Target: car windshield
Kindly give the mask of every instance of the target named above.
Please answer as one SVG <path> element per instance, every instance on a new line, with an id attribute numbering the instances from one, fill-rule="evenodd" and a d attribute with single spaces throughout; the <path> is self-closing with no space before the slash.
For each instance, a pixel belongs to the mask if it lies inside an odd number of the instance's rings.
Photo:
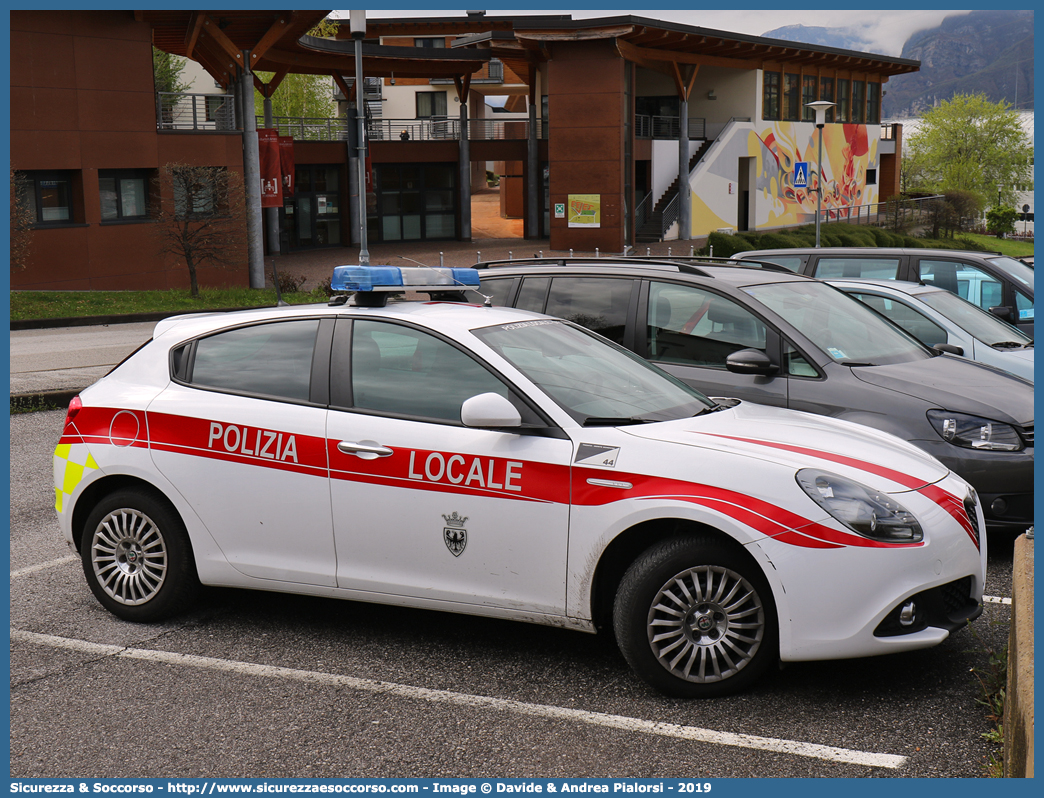
<path id="1" fill-rule="evenodd" d="M 1014 343 L 1020 345 L 1032 344 L 1032 339 L 1014 326 L 1006 323 L 974 304 L 948 291 L 939 290 L 916 295 L 924 304 L 934 309 L 977 339 L 990 345 Z"/>
<path id="2" fill-rule="evenodd" d="M 473 330 L 475 335 L 513 365 L 580 423 L 588 425 L 619 425 L 686 418 L 713 409 L 716 405 L 697 391 L 626 350 L 573 325 L 558 320 L 540 319 Z"/>
<path id="3" fill-rule="evenodd" d="M 1032 292 L 1034 288 L 1034 270 L 1022 262 L 1006 256 L 987 258 L 987 262 L 991 263 L 1001 271 L 1009 276 L 1016 282 L 1026 287 Z"/>
<path id="4" fill-rule="evenodd" d="M 848 365 L 882 365 L 927 359 L 933 356 L 920 342 L 880 316 L 864 304 L 827 284 L 810 280 L 798 282 L 771 283 L 744 288 L 746 293 L 787 321 L 814 344 L 836 361 Z"/>

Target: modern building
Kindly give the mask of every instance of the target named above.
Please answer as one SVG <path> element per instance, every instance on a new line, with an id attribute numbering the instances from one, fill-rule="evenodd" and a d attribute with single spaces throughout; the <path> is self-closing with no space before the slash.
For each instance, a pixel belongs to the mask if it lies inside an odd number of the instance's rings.
<path id="1" fill-rule="evenodd" d="M 11 165 L 29 177 L 37 219 L 28 267 L 11 274 L 15 288 L 147 288 L 185 285 L 184 267 L 156 253 L 156 203 L 172 202 L 155 181 L 165 164 L 179 162 L 222 167 L 244 174 L 250 202 L 243 270 L 206 270 L 202 283 L 257 284 L 263 254 L 358 243 L 364 206 L 368 242 L 471 239 L 470 201 L 491 167 L 503 177 L 502 210 L 524 218 L 525 238 L 549 238 L 552 250 L 620 252 L 642 240 L 698 237 L 719 229 L 768 229 L 812 220 L 820 174 L 828 218 L 856 217 L 897 192 L 902 126 L 880 124 L 880 102 L 888 77 L 918 69 L 916 61 L 734 34 L 629 15 L 580 20 L 564 15 L 500 17 L 477 11 L 447 18 L 369 19 L 361 47 L 367 135 L 363 190 L 355 179 L 358 151 L 348 119 L 266 118 L 263 105 L 255 108 L 252 87 L 271 97 L 288 73 L 325 75 L 345 107 L 354 106 L 355 46 L 346 19 L 336 40 L 306 35 L 328 11 L 11 11 Z M 257 129 L 268 127 L 292 138 L 294 189 L 277 208 L 260 209 Z M 193 60 L 214 82 L 203 91 L 172 95 L 157 92 L 152 71 L 151 46 Z M 818 161 L 819 136 L 807 103 L 823 99 L 835 103 L 822 130 L 823 162 Z"/>

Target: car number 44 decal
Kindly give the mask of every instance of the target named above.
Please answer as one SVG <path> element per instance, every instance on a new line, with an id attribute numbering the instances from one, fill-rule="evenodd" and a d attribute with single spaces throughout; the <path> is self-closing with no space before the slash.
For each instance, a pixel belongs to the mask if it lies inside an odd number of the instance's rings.
<path id="1" fill-rule="evenodd" d="M 620 448 L 600 445 L 582 443 L 578 445 L 573 464 L 588 466 L 614 468 L 619 456 Z"/>

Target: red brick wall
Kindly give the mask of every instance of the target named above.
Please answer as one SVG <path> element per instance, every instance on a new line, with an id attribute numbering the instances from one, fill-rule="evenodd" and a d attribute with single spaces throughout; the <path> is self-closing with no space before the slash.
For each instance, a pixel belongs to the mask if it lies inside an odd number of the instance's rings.
<path id="1" fill-rule="evenodd" d="M 186 266 L 158 254 L 157 228 L 150 222 L 101 224 L 98 170 L 137 169 L 157 171 L 170 161 L 242 168 L 242 137 L 238 134 L 157 133 L 150 26 L 135 21 L 131 11 L 11 11 L 11 162 L 16 170 L 71 170 L 73 178 L 74 225 L 35 229 L 27 267 L 11 275 L 13 289 L 164 289 L 189 286 Z M 248 285 L 247 254 L 243 249 L 241 267 L 231 270 L 204 268 L 199 275 L 202 285 Z"/>

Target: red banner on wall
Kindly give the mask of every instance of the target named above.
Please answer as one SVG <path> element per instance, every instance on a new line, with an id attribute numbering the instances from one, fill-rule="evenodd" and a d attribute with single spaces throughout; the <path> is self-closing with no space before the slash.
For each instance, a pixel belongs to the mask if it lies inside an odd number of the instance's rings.
<path id="1" fill-rule="evenodd" d="M 282 182 L 282 189 L 284 197 L 291 197 L 295 192 L 295 163 L 293 147 L 293 140 L 292 136 L 278 136 L 278 144 Z"/>
<path id="2" fill-rule="evenodd" d="M 278 131 L 274 129 L 258 129 L 260 179 L 261 183 L 261 208 L 281 207 L 283 203 L 282 192 L 282 178 L 280 162 L 280 152 L 278 142 Z"/>

